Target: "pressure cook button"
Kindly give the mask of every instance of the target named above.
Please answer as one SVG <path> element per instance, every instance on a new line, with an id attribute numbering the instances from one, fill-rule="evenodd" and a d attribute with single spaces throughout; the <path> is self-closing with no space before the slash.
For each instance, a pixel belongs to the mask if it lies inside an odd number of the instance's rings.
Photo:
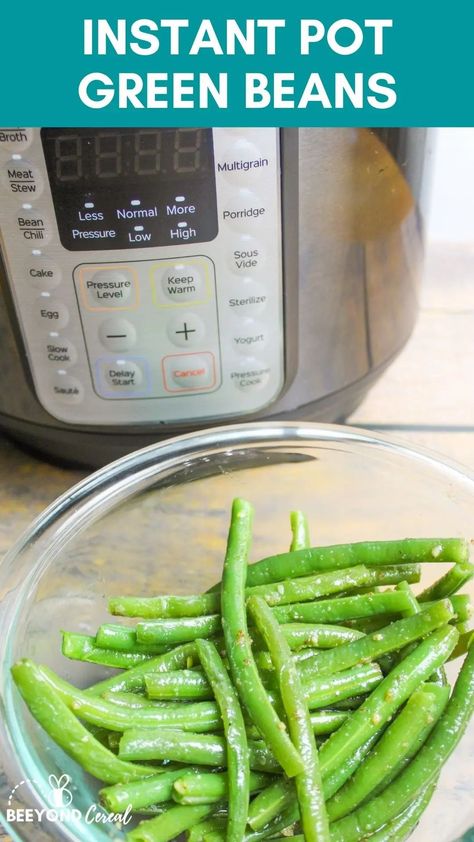
<path id="1" fill-rule="evenodd" d="M 99 328 L 99 337 L 103 346 L 113 351 L 127 351 L 135 345 L 137 336 L 135 327 L 128 320 L 120 318 L 111 318 L 104 321 Z"/>
<path id="2" fill-rule="evenodd" d="M 134 277 L 130 270 L 122 269 L 113 269 L 105 268 L 92 273 L 88 272 L 87 276 L 83 277 L 83 288 L 86 298 L 86 306 L 92 310 L 129 308 L 132 295 L 136 297 L 136 287 Z"/>
<path id="3" fill-rule="evenodd" d="M 39 323 L 51 330 L 63 329 L 69 323 L 69 312 L 67 306 L 61 301 L 52 297 L 47 294 L 43 294 L 36 300 L 37 319 Z"/>
<path id="4" fill-rule="evenodd" d="M 232 239 L 228 256 L 227 262 L 230 269 L 237 274 L 245 274 L 257 271 L 261 269 L 265 262 L 266 256 L 266 250 L 258 239 L 249 234 L 241 234 Z"/>
<path id="5" fill-rule="evenodd" d="M 238 389 L 244 392 L 259 391 L 267 385 L 270 377 L 270 367 L 264 362 L 253 357 L 247 357 L 231 370 L 230 374 L 231 380 Z"/>
<path id="6" fill-rule="evenodd" d="M 46 244 L 51 240 L 51 228 L 49 222 L 44 214 L 40 210 L 21 209 L 16 215 L 17 227 L 22 239 L 32 246 L 38 246 Z"/>
<path id="7" fill-rule="evenodd" d="M 222 214 L 222 218 L 224 222 L 235 229 L 247 231 L 257 224 L 260 228 L 261 222 L 266 220 L 267 214 L 267 207 L 260 197 L 256 195 L 253 191 L 246 189 L 237 190 L 233 196 L 224 203 Z"/>
<path id="8" fill-rule="evenodd" d="M 247 317 L 239 324 L 234 329 L 232 335 L 232 345 L 235 352 L 248 354 L 250 349 L 262 349 L 267 343 L 267 328 L 259 322 L 251 318 Z"/>
<path id="9" fill-rule="evenodd" d="M 67 368 L 73 365 L 77 362 L 77 352 L 75 347 L 71 341 L 66 338 L 53 336 L 48 339 L 45 346 L 45 350 L 48 361 L 60 368 Z"/>
<path id="10" fill-rule="evenodd" d="M 20 152 L 29 147 L 33 139 L 34 130 L 31 128 L 13 127 L 15 128 L 0 128 L 0 149 L 4 149 L 13 152 Z"/>
<path id="11" fill-rule="evenodd" d="M 177 392 L 205 390 L 210 390 L 215 386 L 216 378 L 214 355 L 208 351 L 198 354 L 184 354 L 170 355 L 163 358 L 162 365 L 164 386 L 167 392 Z"/>
<path id="12" fill-rule="evenodd" d="M 228 148 L 217 162 L 217 172 L 223 174 L 228 181 L 242 183 L 243 178 L 252 182 L 268 169 L 269 165 L 269 159 L 261 155 L 258 147 L 247 139 L 243 137 L 238 139 Z"/>
<path id="13" fill-rule="evenodd" d="M 161 278 L 161 290 L 160 301 L 169 305 L 181 305 L 187 302 L 203 303 L 209 296 L 202 269 L 191 262 L 178 262 L 174 264 L 167 265 L 165 269 L 158 265 L 151 270 L 153 279 L 159 274 Z"/>
<path id="14" fill-rule="evenodd" d="M 128 392 L 143 391 L 144 383 L 144 375 L 142 370 L 136 361 L 128 359 L 123 359 L 119 358 L 114 360 L 100 361 L 99 365 L 102 379 L 106 385 L 107 390 L 113 392 Z"/>
<path id="15" fill-rule="evenodd" d="M 167 334 L 172 343 L 180 347 L 190 347 L 200 343 L 205 335 L 206 331 L 204 322 L 192 312 L 185 312 L 174 318 L 170 321 L 167 327 Z"/>
<path id="16" fill-rule="evenodd" d="M 18 159 L 12 158 L 3 165 L 2 170 L 2 180 L 10 193 L 19 198 L 22 202 L 30 199 L 34 199 L 38 197 L 42 191 L 44 184 L 42 176 L 38 167 L 23 159 Z"/>
<path id="17" fill-rule="evenodd" d="M 61 403 L 68 404 L 78 404 L 83 400 L 84 394 L 84 389 L 80 381 L 64 372 L 58 372 L 52 384 L 53 392 L 56 397 Z"/>
<path id="18" fill-rule="evenodd" d="M 31 255 L 28 260 L 26 267 L 26 273 L 31 284 L 37 288 L 44 290 L 50 290 L 55 288 L 60 284 L 62 276 L 61 270 L 58 265 L 51 260 L 42 256 Z"/>
<path id="19" fill-rule="evenodd" d="M 232 284 L 229 289 L 228 305 L 230 310 L 237 316 L 249 316 L 260 313 L 265 310 L 268 302 L 268 298 L 267 291 L 264 285 L 250 277 L 243 277 L 241 280 Z"/>

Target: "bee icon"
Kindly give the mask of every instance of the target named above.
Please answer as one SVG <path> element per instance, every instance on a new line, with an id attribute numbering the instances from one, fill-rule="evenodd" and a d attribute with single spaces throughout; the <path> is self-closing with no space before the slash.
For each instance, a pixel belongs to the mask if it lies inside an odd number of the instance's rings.
<path id="1" fill-rule="evenodd" d="M 51 787 L 51 795 L 50 797 L 52 806 L 56 808 L 68 807 L 72 801 L 72 795 L 70 791 L 67 787 L 71 780 L 69 776 L 65 774 L 58 778 L 53 774 L 51 774 L 48 779 Z"/>

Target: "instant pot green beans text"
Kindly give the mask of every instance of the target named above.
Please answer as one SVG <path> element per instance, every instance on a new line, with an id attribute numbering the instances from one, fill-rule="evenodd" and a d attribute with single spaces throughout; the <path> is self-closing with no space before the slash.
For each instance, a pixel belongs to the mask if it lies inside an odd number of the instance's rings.
<path id="1" fill-rule="evenodd" d="M 469 624 L 470 598 L 457 592 L 474 576 L 466 541 L 459 539 L 418 539 L 311 547 L 307 520 L 301 512 L 290 513 L 291 550 L 248 565 L 252 534 L 253 507 L 243 499 L 234 500 L 221 583 L 204 594 L 113 597 L 108 610 L 117 617 L 136 618 L 135 626 L 107 622 L 93 635 L 64 631 L 62 649 L 65 657 L 121 670 L 81 691 L 44 666 L 22 659 L 12 669 L 14 681 L 34 717 L 51 738 L 103 786 L 99 798 L 105 812 L 127 815 L 127 842 L 166 842 L 186 833 L 189 842 L 234 842 L 287 837 L 308 842 L 401 842 L 411 834 L 432 796 L 442 767 L 463 735 L 474 708 L 474 649 Z M 450 563 L 450 569 L 417 595 L 411 586 L 421 580 L 423 564 Z M 456 683 L 450 688 L 444 667 L 453 658 L 464 658 Z"/>

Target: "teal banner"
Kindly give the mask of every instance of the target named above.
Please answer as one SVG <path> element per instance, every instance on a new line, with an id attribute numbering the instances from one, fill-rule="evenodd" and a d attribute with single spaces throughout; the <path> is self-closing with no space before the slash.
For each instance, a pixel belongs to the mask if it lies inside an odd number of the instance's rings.
<path id="1" fill-rule="evenodd" d="M 373 0 L 325 0 L 288 4 L 242 0 L 228 4 L 139 0 L 132 2 L 108 2 L 3 4 L 0 33 L 2 62 L 0 116 L 2 125 L 120 126 L 199 125 L 228 126 L 312 126 L 473 125 L 473 59 L 474 3 L 455 3 L 446 7 L 421 0 L 417 2 Z"/>

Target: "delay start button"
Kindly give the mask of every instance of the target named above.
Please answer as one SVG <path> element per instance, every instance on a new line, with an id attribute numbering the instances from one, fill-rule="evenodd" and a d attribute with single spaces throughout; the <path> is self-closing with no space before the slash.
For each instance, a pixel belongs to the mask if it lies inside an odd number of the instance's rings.
<path id="1" fill-rule="evenodd" d="M 198 354 L 184 354 L 170 355 L 163 358 L 162 367 L 164 386 L 167 392 L 204 391 L 213 389 L 216 383 L 215 356 L 210 352 L 203 352 Z"/>

